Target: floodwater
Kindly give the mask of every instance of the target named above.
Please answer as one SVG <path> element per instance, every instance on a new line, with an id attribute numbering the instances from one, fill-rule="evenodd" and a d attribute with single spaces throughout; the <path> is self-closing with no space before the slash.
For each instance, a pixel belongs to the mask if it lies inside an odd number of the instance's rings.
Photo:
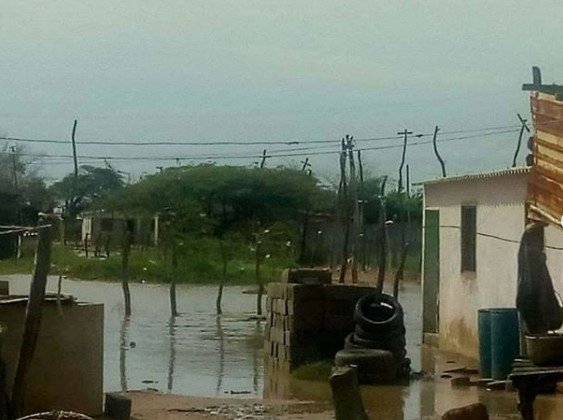
<path id="1" fill-rule="evenodd" d="M 81 301 L 105 304 L 104 353 L 104 386 L 106 391 L 154 388 L 160 391 L 197 396 L 261 396 L 263 391 L 263 323 L 250 319 L 255 311 L 256 296 L 242 293 L 246 288 L 238 286 L 226 287 L 223 299 L 223 315 L 219 320 L 215 313 L 216 286 L 204 286 L 178 285 L 177 290 L 179 316 L 171 320 L 170 313 L 168 287 L 164 285 L 135 283 L 130 285 L 132 300 L 132 315 L 129 320 L 125 319 L 121 283 L 78 281 L 63 279 L 62 293 L 73 295 Z M 10 292 L 14 294 L 29 293 L 29 275 L 16 275 L 0 278 L 10 281 Z M 57 288 L 57 277 L 50 277 L 47 290 L 54 293 Z"/>
<path id="2" fill-rule="evenodd" d="M 129 320 L 125 320 L 121 285 L 117 283 L 90 281 L 76 281 L 64 279 L 62 293 L 71 294 L 82 301 L 105 304 L 104 383 L 106 391 L 127 390 L 152 388 L 160 391 L 193 396 L 217 396 L 260 397 L 328 402 L 331 397 L 328 383 L 303 381 L 264 372 L 263 355 L 263 323 L 252 319 L 257 296 L 243 293 L 245 287 L 235 286 L 226 288 L 224 296 L 224 315 L 218 319 L 215 314 L 216 286 L 179 285 L 177 292 L 178 308 L 182 315 L 174 319 L 170 318 L 168 287 L 164 285 L 146 284 L 131 284 L 133 314 Z M 516 394 L 498 391 L 492 392 L 477 388 L 461 389 L 452 388 L 448 379 L 439 378 L 444 369 L 459 366 L 468 366 L 467 362 L 457 359 L 455 364 L 450 364 L 452 357 L 421 348 L 421 288 L 417 283 L 405 283 L 398 297 L 404 307 L 407 335 L 407 348 L 414 372 L 423 369 L 431 375 L 412 382 L 410 386 L 384 386 L 362 387 L 365 408 L 377 418 L 394 420 L 433 419 L 449 409 L 480 401 L 487 405 L 493 419 L 516 419 Z M 552 396 L 540 396 L 535 406 L 542 418 L 561 418 L 555 413 L 563 413 L 563 400 Z M 0 280 L 9 280 L 11 293 L 28 293 L 30 275 L 0 276 Z M 49 278 L 48 291 L 55 291 L 57 278 Z"/>

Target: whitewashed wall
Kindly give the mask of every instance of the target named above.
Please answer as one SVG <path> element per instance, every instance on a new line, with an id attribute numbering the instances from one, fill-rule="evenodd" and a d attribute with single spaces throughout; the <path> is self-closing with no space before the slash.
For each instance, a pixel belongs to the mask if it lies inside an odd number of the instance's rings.
<path id="1" fill-rule="evenodd" d="M 526 186 L 528 174 L 503 175 L 487 178 L 447 182 L 425 185 L 425 208 L 440 210 L 440 270 L 439 325 L 440 345 L 442 349 L 456 352 L 472 358 L 478 358 L 477 309 L 492 307 L 514 307 L 517 287 L 517 259 L 518 243 L 524 230 Z M 461 205 L 477 205 L 477 249 L 475 273 L 461 273 L 461 238 Z M 548 264 L 557 291 L 563 295 L 563 252 L 547 248 Z M 550 227 L 546 230 L 546 245 L 563 247 L 563 231 Z M 486 237 L 482 234 L 508 239 L 512 242 Z"/>

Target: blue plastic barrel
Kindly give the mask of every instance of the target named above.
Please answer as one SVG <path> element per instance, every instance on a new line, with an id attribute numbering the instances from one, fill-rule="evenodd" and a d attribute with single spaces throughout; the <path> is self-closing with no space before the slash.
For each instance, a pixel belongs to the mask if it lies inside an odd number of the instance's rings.
<path id="1" fill-rule="evenodd" d="M 519 330 L 518 313 L 516 308 L 496 308 L 490 310 L 491 338 L 491 366 L 492 378 L 496 380 L 505 380 L 512 369 L 513 360 L 518 356 L 519 348 Z"/>
<path id="2" fill-rule="evenodd" d="M 478 325 L 479 347 L 479 370 L 481 378 L 491 378 L 491 324 L 490 309 L 478 309 Z"/>

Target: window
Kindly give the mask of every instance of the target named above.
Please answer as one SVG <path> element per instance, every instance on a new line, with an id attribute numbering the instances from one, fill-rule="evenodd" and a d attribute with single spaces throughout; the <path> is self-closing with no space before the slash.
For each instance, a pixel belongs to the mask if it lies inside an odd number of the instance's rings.
<path id="1" fill-rule="evenodd" d="M 461 271 L 468 271 L 472 272 L 476 271 L 476 238 L 477 234 L 476 223 L 476 206 L 461 206 Z"/>

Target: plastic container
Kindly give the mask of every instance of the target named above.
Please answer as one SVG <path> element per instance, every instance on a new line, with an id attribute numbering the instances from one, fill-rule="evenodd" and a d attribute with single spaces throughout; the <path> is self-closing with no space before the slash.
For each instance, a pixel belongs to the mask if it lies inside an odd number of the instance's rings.
<path id="1" fill-rule="evenodd" d="M 478 309 L 478 325 L 479 347 L 479 370 L 481 378 L 491 378 L 491 367 L 492 369 L 491 360 L 491 323 L 490 308 Z"/>
<path id="2" fill-rule="evenodd" d="M 516 308 L 498 308 L 490 310 L 491 338 L 491 368 L 492 378 L 496 380 L 505 380 L 512 369 L 512 365 L 519 352 L 519 330 L 518 313 Z"/>

